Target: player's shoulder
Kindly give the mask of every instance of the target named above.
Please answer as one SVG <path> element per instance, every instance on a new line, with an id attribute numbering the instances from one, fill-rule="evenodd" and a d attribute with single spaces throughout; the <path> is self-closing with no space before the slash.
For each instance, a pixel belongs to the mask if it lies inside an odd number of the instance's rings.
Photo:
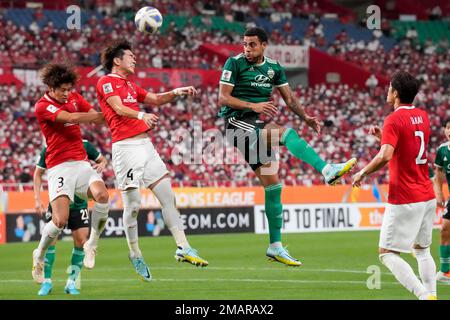
<path id="1" fill-rule="evenodd" d="M 56 108 L 56 106 L 54 106 L 54 102 L 50 100 L 47 96 L 47 94 L 46 94 L 40 98 L 35 104 L 35 111 L 37 112 L 41 110 L 47 109 L 48 107 L 53 106 Z"/>
<path id="2" fill-rule="evenodd" d="M 120 76 L 116 74 L 110 73 L 99 78 L 98 82 L 97 83 L 99 86 L 100 84 L 102 85 L 106 83 L 116 83 L 121 81 L 125 79 Z"/>
<path id="3" fill-rule="evenodd" d="M 76 91 L 72 91 L 72 93 L 71 91 L 68 97 L 68 101 L 73 100 L 78 100 L 82 98 L 83 98 L 81 94 L 80 93 Z"/>
<path id="4" fill-rule="evenodd" d="M 268 64 L 276 66 L 280 66 L 280 65 L 279 61 L 266 56 L 265 55 L 265 59 Z"/>
<path id="5" fill-rule="evenodd" d="M 243 61 L 245 60 L 245 56 L 244 53 L 240 53 L 237 55 L 233 56 L 229 58 L 229 60 L 234 61 Z"/>
<path id="6" fill-rule="evenodd" d="M 450 147 L 450 141 L 443 143 L 442 144 L 438 146 L 437 150 L 448 148 Z"/>

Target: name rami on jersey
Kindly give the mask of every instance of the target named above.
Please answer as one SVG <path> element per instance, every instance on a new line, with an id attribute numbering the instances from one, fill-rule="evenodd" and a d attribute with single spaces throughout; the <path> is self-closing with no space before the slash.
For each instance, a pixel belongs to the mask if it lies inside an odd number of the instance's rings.
<path id="1" fill-rule="evenodd" d="M 423 124 L 423 120 L 421 116 L 417 116 L 415 117 L 410 117 L 411 121 L 412 124 L 414 125 L 419 124 Z"/>

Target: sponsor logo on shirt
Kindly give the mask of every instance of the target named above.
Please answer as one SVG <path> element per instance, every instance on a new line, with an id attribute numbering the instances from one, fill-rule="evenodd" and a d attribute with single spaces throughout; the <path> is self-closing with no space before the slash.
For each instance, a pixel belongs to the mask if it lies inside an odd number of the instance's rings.
<path id="1" fill-rule="evenodd" d="M 228 81 L 230 81 L 232 73 L 232 71 L 226 70 L 224 70 L 221 77 L 221 80 Z"/>
<path id="2" fill-rule="evenodd" d="M 107 94 L 113 92 L 113 89 L 111 83 L 105 83 L 107 84 L 103 84 L 102 88 L 103 87 L 104 94 Z"/>
<path id="3" fill-rule="evenodd" d="M 47 111 L 52 112 L 50 113 L 54 113 L 60 109 L 58 108 L 53 105 L 49 105 L 48 107 L 47 105 Z"/>
<path id="4" fill-rule="evenodd" d="M 123 99 L 123 102 L 132 103 L 136 103 L 137 101 L 129 92 L 128 95 L 126 99 Z"/>
<path id="5" fill-rule="evenodd" d="M 270 82 L 270 80 L 267 76 L 263 75 L 259 75 L 255 76 L 255 82 L 251 82 L 251 86 L 262 87 L 271 87 L 272 85 Z"/>

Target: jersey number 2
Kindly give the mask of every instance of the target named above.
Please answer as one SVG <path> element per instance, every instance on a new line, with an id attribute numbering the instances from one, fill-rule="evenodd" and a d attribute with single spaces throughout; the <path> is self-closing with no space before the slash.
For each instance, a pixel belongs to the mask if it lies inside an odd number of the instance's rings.
<path id="1" fill-rule="evenodd" d="M 421 131 L 415 131 L 415 136 L 420 138 L 420 147 L 419 152 L 416 158 L 416 164 L 425 164 L 427 163 L 427 159 L 422 159 L 423 155 L 424 155 L 425 149 L 424 133 Z"/>

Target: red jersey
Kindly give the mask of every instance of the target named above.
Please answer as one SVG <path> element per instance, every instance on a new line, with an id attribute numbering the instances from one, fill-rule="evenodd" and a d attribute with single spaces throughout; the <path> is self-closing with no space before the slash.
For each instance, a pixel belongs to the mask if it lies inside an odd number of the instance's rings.
<path id="1" fill-rule="evenodd" d="M 428 116 L 425 111 L 418 109 L 411 105 L 402 105 L 386 118 L 383 126 L 381 144 L 390 144 L 395 148 L 393 157 L 389 163 L 389 174 L 390 174 L 388 203 L 393 204 L 404 204 L 428 201 L 435 198 L 432 182 L 429 177 L 427 161 L 427 153 L 430 134 L 430 125 Z"/>
<path id="2" fill-rule="evenodd" d="M 149 128 L 144 121 L 138 119 L 134 119 L 118 115 L 114 109 L 105 101 L 112 96 L 119 96 L 123 105 L 137 111 L 140 111 L 138 102 L 143 103 L 148 92 L 119 75 L 111 73 L 99 79 L 96 90 L 99 103 L 105 119 L 112 133 L 112 143 L 141 134 L 149 130 Z"/>
<path id="3" fill-rule="evenodd" d="M 56 116 L 63 110 L 71 113 L 76 112 L 88 112 L 92 107 L 80 94 L 74 92 L 70 93 L 66 102 L 61 104 L 54 99 L 47 93 L 35 104 L 35 113 L 47 144 L 46 163 L 48 169 L 62 163 L 70 160 L 77 161 L 86 160 L 87 156 L 86 151 L 83 145 L 81 133 L 79 125 L 70 123 L 56 122 Z"/>

